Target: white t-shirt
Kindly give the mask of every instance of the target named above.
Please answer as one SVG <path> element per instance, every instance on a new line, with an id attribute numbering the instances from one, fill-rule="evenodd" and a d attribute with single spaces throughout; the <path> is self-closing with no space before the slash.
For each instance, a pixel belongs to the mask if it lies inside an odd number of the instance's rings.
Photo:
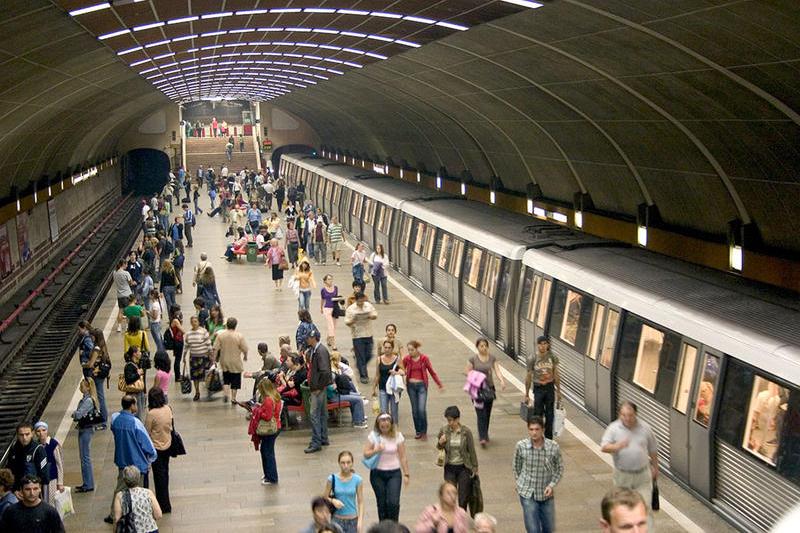
<path id="1" fill-rule="evenodd" d="M 151 321 L 155 323 L 160 323 L 161 319 L 162 311 L 162 307 L 159 299 L 151 302 L 150 309 L 151 317 Z"/>
<path id="2" fill-rule="evenodd" d="M 116 292 L 118 298 L 128 297 L 133 293 L 129 284 L 133 281 L 131 275 L 125 270 L 119 269 L 114 271 L 113 276 L 113 280 Z"/>
<path id="3" fill-rule="evenodd" d="M 143 204 L 141 212 L 143 221 L 144 220 L 146 220 L 151 209 L 149 205 L 145 204 Z"/>

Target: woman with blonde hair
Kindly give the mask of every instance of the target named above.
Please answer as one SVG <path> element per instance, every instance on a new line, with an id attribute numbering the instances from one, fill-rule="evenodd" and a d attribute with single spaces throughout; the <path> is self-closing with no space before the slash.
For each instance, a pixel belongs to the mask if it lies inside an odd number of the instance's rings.
<path id="1" fill-rule="evenodd" d="M 77 422 L 78 430 L 79 452 L 81 466 L 82 484 L 74 489 L 76 493 L 89 492 L 94 491 L 94 482 L 90 448 L 95 426 L 98 422 L 98 418 L 100 414 L 95 381 L 89 378 L 85 378 L 80 381 L 79 390 L 83 395 L 76 410 L 72 413 L 72 418 Z"/>
<path id="2" fill-rule="evenodd" d="M 398 521 L 400 509 L 400 496 L 402 485 L 408 485 L 410 478 L 407 456 L 402 433 L 397 430 L 390 414 L 384 413 L 376 418 L 374 429 L 369 435 L 363 450 L 364 459 L 369 460 L 376 455 L 380 455 L 376 464 L 370 471 L 370 482 L 375 494 L 379 521 L 387 519 Z"/>
<path id="3" fill-rule="evenodd" d="M 274 384 L 270 379 L 262 379 L 258 386 L 258 395 L 261 401 L 252 408 L 248 431 L 255 448 L 261 455 L 263 477 L 261 481 L 262 485 L 270 485 L 278 483 L 278 474 L 275 453 L 275 442 L 281 430 L 281 418 L 282 402 L 281 397 Z"/>
<path id="4" fill-rule="evenodd" d="M 297 270 L 294 276 L 298 283 L 299 290 L 298 299 L 298 310 L 309 310 L 312 292 L 312 288 L 316 288 L 316 284 L 310 264 L 308 261 L 302 261 L 298 266 Z"/>
<path id="5" fill-rule="evenodd" d="M 161 267 L 160 290 L 163 295 L 167 305 L 167 311 L 171 310 L 176 304 L 176 298 L 177 288 L 179 284 L 179 278 L 171 260 L 166 259 L 162 262 Z"/>

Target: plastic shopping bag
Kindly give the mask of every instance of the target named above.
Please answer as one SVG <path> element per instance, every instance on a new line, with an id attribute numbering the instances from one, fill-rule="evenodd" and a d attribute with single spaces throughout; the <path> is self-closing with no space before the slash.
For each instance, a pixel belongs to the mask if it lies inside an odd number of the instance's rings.
<path id="1" fill-rule="evenodd" d="M 66 517 L 75 513 L 71 494 L 71 490 L 69 486 L 65 486 L 63 492 L 56 491 L 55 496 L 55 506 L 62 520 Z"/>
<path id="2" fill-rule="evenodd" d="M 562 433 L 564 429 L 566 417 L 566 412 L 564 408 L 559 405 L 555 408 L 554 412 L 554 416 L 553 433 L 554 437 L 559 437 Z"/>

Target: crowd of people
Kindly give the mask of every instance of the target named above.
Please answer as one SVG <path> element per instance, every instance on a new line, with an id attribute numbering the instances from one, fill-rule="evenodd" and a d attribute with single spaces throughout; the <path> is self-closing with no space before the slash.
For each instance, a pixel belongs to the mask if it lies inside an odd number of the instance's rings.
<path id="1" fill-rule="evenodd" d="M 340 450 L 335 470 L 321 481 L 321 493 L 311 501 L 312 523 L 302 531 L 346 533 L 409 531 L 399 523 L 402 495 L 413 474 L 406 439 L 399 427 L 404 395 L 408 395 L 415 440 L 428 440 L 427 398 L 431 380 L 443 391 L 443 382 L 419 339 L 400 340 L 397 324 L 385 323 L 376 342 L 377 303 L 388 304 L 387 275 L 389 260 L 382 245 L 371 254 L 358 242 L 351 255 L 349 289 L 342 292 L 329 271 L 317 286 L 315 271 L 329 262 L 340 266 L 345 241 L 341 224 L 307 199 L 302 182 L 291 188 L 267 171 L 199 168 L 192 177 L 179 168 L 160 192 L 142 202 L 142 239 L 113 273 L 113 285 L 119 308 L 116 330 L 122 337 L 124 364 L 117 380 L 121 409 L 109 416 L 104 387 L 112 372 L 112 360 L 103 331 L 87 321 L 79 322 L 80 399 L 72 415 L 77 425 L 82 481 L 75 493 L 94 492 L 90 445 L 95 432 L 112 429 L 118 480 L 109 504 L 108 523 L 129 523 L 139 532 L 157 531 L 159 518 L 172 510 L 169 491 L 169 463 L 184 452 L 170 403 L 178 392 L 213 401 L 221 391 L 222 401 L 246 409 L 246 431 L 261 460 L 263 486 L 280 483 L 276 443 L 281 433 L 299 427 L 293 412 L 306 409 L 311 428 L 307 455 L 332 445 L 328 431 L 329 408 L 349 410 L 352 427 L 369 430 L 359 451 Z M 484 512 L 479 475 L 479 448 L 489 447 L 492 409 L 498 390 L 506 390 L 505 375 L 483 336 L 475 341 L 476 353 L 466 361 L 464 387 L 475 410 L 476 435 L 463 421 L 459 406 L 447 406 L 434 444 L 443 475 L 436 502 L 424 509 L 412 529 L 420 533 L 497 532 L 497 520 Z M 223 256 L 229 262 L 252 242 L 263 255 L 276 292 L 281 292 L 286 278 L 298 301 L 298 324 L 293 335 L 280 335 L 275 356 L 264 341 L 257 344 L 261 367 L 257 372 L 244 372 L 250 349 L 236 318 L 224 315 L 212 263 L 204 252 L 191 270 L 191 288 L 183 274 L 185 248 L 192 246 L 201 189 L 209 191 L 209 217 L 220 215 L 231 239 Z M 538 352 L 528 363 L 523 402 L 532 406 L 526 420 L 527 436 L 518 442 L 510 461 L 527 533 L 545 533 L 555 530 L 555 490 L 567 466 L 554 436 L 554 406 L 561 401 L 559 363 L 544 335 L 537 340 Z M 0 470 L 0 530 L 9 532 L 35 518 L 53 525 L 41 531 L 63 531 L 61 519 L 52 512 L 56 495 L 64 490 L 62 445 L 49 435 L 47 423 L 20 424 L 7 470 Z M 658 473 L 657 443 L 648 425 L 637 420 L 635 404 L 623 403 L 619 420 L 608 427 L 600 445 L 615 459 L 614 488 L 602 502 L 602 523 L 605 531 L 648 531 L 648 505 Z M 368 470 L 379 523 L 367 528 L 363 478 L 353 469 L 358 459 Z M 336 341 L 340 317 L 351 332 L 352 351 Z M 185 316 L 176 296 L 193 289 L 193 307 Z M 311 315 L 317 295 L 325 336 Z M 240 397 L 244 379 L 253 379 L 252 392 Z M 366 293 L 367 282 L 373 283 L 373 302 Z M 375 419 L 369 424 L 369 404 Z"/>

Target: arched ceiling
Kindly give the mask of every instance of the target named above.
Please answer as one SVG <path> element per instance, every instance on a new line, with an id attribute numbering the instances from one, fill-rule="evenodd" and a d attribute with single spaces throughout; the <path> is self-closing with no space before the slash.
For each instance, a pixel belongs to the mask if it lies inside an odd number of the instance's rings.
<path id="1" fill-rule="evenodd" d="M 172 101 L 223 97 L 267 100 L 307 121 L 327 145 L 434 169 L 444 167 L 454 177 L 466 170 L 483 183 L 498 175 L 507 188 L 522 191 L 536 183 L 546 198 L 571 204 L 577 193 L 589 194 L 596 210 L 633 218 L 642 204 L 654 206 L 668 227 L 724 241 L 731 221 L 754 224 L 765 246 L 781 254 L 800 254 L 798 155 L 800 119 L 800 10 L 795 0 L 546 0 L 540 2 L 485 0 L 161 0 L 100 2 L 96 0 L 7 0 L 0 11 L 5 37 L 0 47 L 4 83 L 0 89 L 0 197 L 8 186 L 112 152 L 122 132 L 156 106 Z"/>

